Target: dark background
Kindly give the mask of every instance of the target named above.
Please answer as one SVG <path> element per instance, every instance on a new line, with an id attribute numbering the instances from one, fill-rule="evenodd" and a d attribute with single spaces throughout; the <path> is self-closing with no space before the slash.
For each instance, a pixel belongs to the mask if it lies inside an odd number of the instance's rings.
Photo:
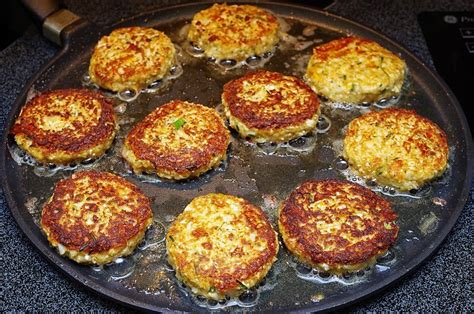
<path id="1" fill-rule="evenodd" d="M 30 26 L 32 22 L 30 18 L 23 8 L 19 1 L 13 0 L 4 0 L 0 5 L 0 28 L 2 31 L 2 36 L 0 36 L 0 50 L 3 50 L 5 48 L 24 33 L 26 29 Z"/>

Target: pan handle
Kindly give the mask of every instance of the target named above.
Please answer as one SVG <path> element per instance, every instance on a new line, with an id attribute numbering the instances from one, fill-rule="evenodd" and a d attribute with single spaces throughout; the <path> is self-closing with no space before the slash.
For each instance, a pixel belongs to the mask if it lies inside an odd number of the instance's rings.
<path id="1" fill-rule="evenodd" d="M 68 10 L 63 8 L 58 0 L 21 0 L 22 4 L 31 12 L 35 21 L 40 27 L 44 36 L 53 42 L 59 45 L 63 45 L 64 42 L 62 34 L 63 30 L 81 18 Z"/>

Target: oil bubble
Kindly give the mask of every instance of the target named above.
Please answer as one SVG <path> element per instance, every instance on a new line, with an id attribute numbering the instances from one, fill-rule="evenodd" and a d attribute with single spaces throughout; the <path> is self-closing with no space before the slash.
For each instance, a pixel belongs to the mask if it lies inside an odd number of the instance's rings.
<path id="1" fill-rule="evenodd" d="M 89 74 L 87 73 L 83 75 L 81 79 L 82 84 L 86 86 L 90 84 L 91 84 L 91 78 Z"/>
<path id="2" fill-rule="evenodd" d="M 256 146 L 260 152 L 266 155 L 274 155 L 278 149 L 279 147 L 280 146 L 276 143 L 272 142 L 265 142 L 263 143 L 257 143 Z"/>
<path id="3" fill-rule="evenodd" d="M 224 60 L 220 60 L 217 64 L 222 68 L 225 70 L 230 70 L 236 68 L 238 64 L 236 60 L 232 59 L 222 59 Z"/>
<path id="4" fill-rule="evenodd" d="M 141 243 L 137 246 L 141 250 L 145 250 L 153 246 L 155 246 L 164 242 L 165 240 L 166 230 L 164 225 L 160 222 L 156 220 L 155 220 L 146 232 L 145 236 Z"/>
<path id="5" fill-rule="evenodd" d="M 245 62 L 247 66 L 251 67 L 255 67 L 259 66 L 262 58 L 260 56 L 254 55 L 256 56 L 251 56 L 246 59 Z"/>
<path id="6" fill-rule="evenodd" d="M 157 91 L 162 87 L 163 81 L 161 80 L 157 80 L 148 85 L 148 86 L 145 91 L 149 93 L 152 93 Z"/>
<path id="7" fill-rule="evenodd" d="M 317 143 L 317 139 L 316 134 L 313 132 L 308 134 L 292 140 L 287 143 L 288 144 L 283 145 L 283 147 L 287 147 L 290 151 L 293 151 L 301 153 L 305 153 L 310 152 L 314 149 Z"/>
<path id="8" fill-rule="evenodd" d="M 395 104 L 399 101 L 400 97 L 401 96 L 394 96 L 387 98 L 383 98 L 373 103 L 374 106 L 381 109 L 387 108 Z"/>
<path id="9" fill-rule="evenodd" d="M 255 289 L 251 289 L 242 293 L 238 298 L 242 305 L 243 306 L 253 306 L 256 302 L 258 298 L 258 293 Z"/>
<path id="10" fill-rule="evenodd" d="M 136 100 L 139 95 L 139 92 L 136 91 L 131 89 L 127 89 L 117 93 L 117 97 L 121 100 L 127 102 L 131 102 L 135 100 Z"/>
<path id="11" fill-rule="evenodd" d="M 174 79 L 182 75 L 183 71 L 183 68 L 181 64 L 180 63 L 176 63 L 175 65 L 170 68 L 169 75 L 164 79 Z"/>
<path id="12" fill-rule="evenodd" d="M 327 116 L 323 115 L 321 115 L 318 120 L 316 127 L 317 132 L 320 133 L 325 133 L 330 129 L 331 125 L 331 121 Z"/>
<path id="13" fill-rule="evenodd" d="M 118 258 L 113 262 L 104 266 L 104 270 L 109 274 L 110 274 L 110 278 L 113 280 L 119 280 L 124 279 L 130 276 L 131 276 L 134 271 L 135 265 L 135 261 L 131 258 Z"/>
<path id="14" fill-rule="evenodd" d="M 349 168 L 349 164 L 348 163 L 344 158 L 340 157 L 339 156 L 336 160 L 335 167 L 336 169 L 341 170 L 345 170 Z"/>

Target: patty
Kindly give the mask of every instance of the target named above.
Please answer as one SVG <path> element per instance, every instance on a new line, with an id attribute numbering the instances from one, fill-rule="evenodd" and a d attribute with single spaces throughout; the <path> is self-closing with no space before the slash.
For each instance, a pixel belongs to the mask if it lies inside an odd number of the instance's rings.
<path id="1" fill-rule="evenodd" d="M 44 206 L 42 211 L 41 226 L 52 246 L 57 248 L 60 253 L 79 263 L 100 265 L 111 262 L 117 258 L 131 254 L 143 237 L 148 226 L 152 223 L 153 217 L 149 199 L 133 184 L 114 174 L 104 172 L 85 171 L 75 173 L 70 177 L 57 182 L 52 196 Z"/>
<path id="2" fill-rule="evenodd" d="M 356 37 L 347 37 L 334 40 L 322 45 L 315 47 L 307 67 L 306 79 L 316 92 L 330 100 L 340 102 L 357 104 L 367 102 L 374 102 L 381 99 L 399 95 L 406 75 L 406 65 L 404 61 L 394 54 L 373 41 Z"/>
<path id="3" fill-rule="evenodd" d="M 227 296 L 236 296 L 255 285 L 265 277 L 275 260 L 279 245 L 276 233 L 262 210 L 243 199 L 234 196 L 221 194 L 209 194 L 193 199 L 170 227 L 166 236 L 166 245 L 169 262 L 176 271 L 176 277 L 190 287 L 193 293 L 217 300 L 223 299 Z"/>
<path id="4" fill-rule="evenodd" d="M 208 57 L 218 59 L 230 59 L 242 61 L 251 56 L 260 55 L 273 50 L 276 45 L 279 41 L 279 23 L 276 17 L 267 11 L 251 5 L 237 5 L 215 4 L 211 7 L 199 12 L 193 17 L 187 38 L 194 45 L 204 50 L 204 54 Z"/>
<path id="5" fill-rule="evenodd" d="M 107 36 L 102 37 L 96 45 L 90 61 L 89 74 L 92 82 L 103 88 L 117 92 L 130 89 L 137 91 L 148 86 L 149 84 L 166 76 L 175 61 L 175 48 L 170 39 L 163 33 L 152 28 L 142 27 L 128 27 L 114 30 Z"/>
<path id="6" fill-rule="evenodd" d="M 198 176 L 219 165 L 226 157 L 226 151 L 230 141 L 230 134 L 223 121 L 216 110 L 200 105 L 179 100 L 175 100 L 157 108 L 134 127 L 127 136 L 122 152 L 123 156 L 133 169 L 135 173 L 154 173 L 163 178 L 179 180 Z"/>
<path id="7" fill-rule="evenodd" d="M 66 164 L 78 162 L 86 159 L 99 157 L 112 145 L 118 126 L 111 101 L 96 92 L 85 89 L 63 89 L 43 93 L 30 100 L 22 109 L 11 130 L 17 144 L 24 150 L 41 163 Z"/>
<path id="8" fill-rule="evenodd" d="M 447 167 L 448 155 L 448 146 L 446 134 L 433 122 L 417 114 L 414 110 L 398 109 L 386 109 L 380 111 L 376 111 L 365 114 L 351 121 L 345 134 L 343 155 L 355 173 L 366 178 L 375 179 L 378 184 L 391 186 L 403 191 L 418 188 L 427 182 L 441 175 Z"/>
<path id="9" fill-rule="evenodd" d="M 366 188 L 351 182 L 334 180 L 311 180 L 303 183 L 294 190 L 280 207 L 279 220 L 279 229 L 286 246 L 300 261 L 311 266 L 335 274 L 358 271 L 374 263 L 377 257 L 385 253 L 391 245 L 395 242 L 399 228 L 395 223 L 397 215 L 391 208 L 390 203 Z"/>
<path id="10" fill-rule="evenodd" d="M 229 82 L 224 85 L 224 91 L 222 95 L 222 101 L 227 118 L 231 127 L 238 131 L 241 136 L 256 142 L 282 142 L 303 136 L 315 128 L 318 120 L 320 105 L 317 95 L 302 81 L 296 77 L 284 75 L 276 72 L 258 71 Z"/>

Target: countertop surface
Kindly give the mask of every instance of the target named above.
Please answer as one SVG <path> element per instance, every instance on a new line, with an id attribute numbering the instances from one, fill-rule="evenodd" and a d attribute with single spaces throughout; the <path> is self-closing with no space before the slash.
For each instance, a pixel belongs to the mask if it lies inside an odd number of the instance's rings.
<path id="1" fill-rule="evenodd" d="M 438 251 L 425 263 L 404 279 L 380 293 L 346 309 L 353 311 L 413 311 L 470 312 L 474 311 L 473 298 L 473 264 L 474 222 L 473 211 L 474 205 L 473 184 L 471 184 L 471 191 L 466 205 L 453 229 Z M 2 192 L 0 196 L 0 264 L 1 268 L 0 301 L 0 311 L 41 311 L 74 310 L 127 311 L 128 309 L 91 292 L 73 280 L 66 277 L 55 267 L 49 264 L 34 247 L 19 228 L 9 210 Z M 345 1 L 339 0 L 327 10 L 371 27 L 399 42 L 430 67 L 433 68 L 431 58 L 416 18 L 418 13 L 424 11 L 474 11 L 474 1 L 373 1 L 359 0 Z M 2 132 L 5 120 L 15 99 L 24 85 L 40 66 L 53 57 L 59 48 L 45 39 L 34 29 L 29 29 L 25 34 L 0 53 L 0 120 Z M 78 15 L 101 25 L 148 10 L 155 9 L 164 4 L 177 2 L 173 1 L 106 1 L 88 0 L 86 1 L 65 1 L 66 6 Z"/>

